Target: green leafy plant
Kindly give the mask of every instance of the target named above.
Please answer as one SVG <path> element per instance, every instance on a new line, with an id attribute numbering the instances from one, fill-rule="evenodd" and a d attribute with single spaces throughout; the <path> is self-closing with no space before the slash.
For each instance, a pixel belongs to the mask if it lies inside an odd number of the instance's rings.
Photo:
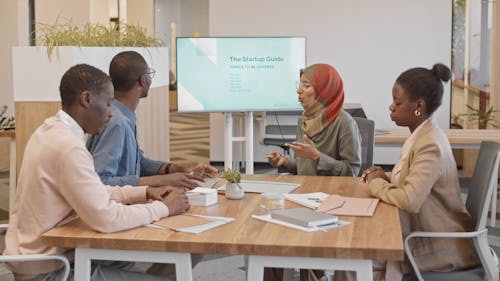
<path id="1" fill-rule="evenodd" d="M 453 129 L 463 129 L 463 127 L 460 123 L 464 120 L 462 120 L 462 115 L 464 115 L 459 113 L 457 114 L 452 115 L 452 121 L 450 125 L 450 128 Z"/>
<path id="2" fill-rule="evenodd" d="M 1 129 L 5 130 L 14 129 L 15 127 L 15 118 L 12 116 L 9 117 L 5 116 L 5 114 L 7 110 L 8 107 L 5 105 L 3 105 L 3 107 L 0 113 L 0 131 Z"/>
<path id="3" fill-rule="evenodd" d="M 241 179 L 241 175 L 239 171 L 234 169 L 228 169 L 230 170 L 226 170 L 221 173 L 220 172 L 220 177 L 224 179 L 230 183 L 240 183 Z"/>
<path id="4" fill-rule="evenodd" d="M 462 116 L 466 116 L 470 119 L 468 120 L 476 121 L 477 119 L 478 123 L 479 129 L 485 129 L 488 125 L 493 127 L 498 128 L 497 122 L 494 116 L 494 113 L 500 111 L 500 110 L 495 110 L 493 106 L 490 106 L 487 110 L 483 110 L 479 108 L 475 108 L 469 105 L 466 105 L 469 111 L 469 113 L 462 114 Z"/>
<path id="5" fill-rule="evenodd" d="M 126 24 L 121 22 L 115 23 L 111 23 L 107 26 L 99 23 L 87 23 L 82 26 L 75 25 L 71 19 L 62 19 L 58 16 L 53 24 L 37 23 L 36 34 L 36 39 L 37 45 L 42 45 L 47 47 L 47 54 L 50 60 L 54 51 L 59 46 L 94 46 L 135 47 L 157 47 L 166 45 L 162 41 L 148 35 L 145 28 L 137 25 Z"/>

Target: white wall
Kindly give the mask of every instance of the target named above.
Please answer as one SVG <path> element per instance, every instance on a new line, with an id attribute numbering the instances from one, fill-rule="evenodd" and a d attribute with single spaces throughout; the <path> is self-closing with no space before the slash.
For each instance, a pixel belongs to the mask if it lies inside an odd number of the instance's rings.
<path id="1" fill-rule="evenodd" d="M 29 41 L 28 18 L 28 0 L 18 0 L 16 1 L 0 1 L 0 26 L 2 26 L 2 30 L 0 34 L 0 106 L 4 105 L 8 106 L 7 114 L 13 116 L 14 112 L 12 74 L 12 46 L 27 45 Z"/>
<path id="2" fill-rule="evenodd" d="M 91 12 L 90 11 L 91 6 L 90 4 L 90 0 L 81 1 L 83 0 L 35 0 L 35 22 L 42 23 L 53 24 L 58 16 L 61 18 L 60 21 L 71 19 L 74 24 L 80 25 L 89 22 Z"/>
<path id="3" fill-rule="evenodd" d="M 148 34 L 153 35 L 154 33 L 154 0 L 127 0 L 127 4 L 126 23 L 131 24 L 138 25 L 146 28 Z"/>
<path id="4" fill-rule="evenodd" d="M 370 0 L 312 0 L 308 1 L 294 0 L 255 0 L 251 1 L 237 0 L 210 0 L 209 5 L 209 36 L 307 36 L 307 65 L 322 62 L 331 64 L 336 67 L 343 78 L 347 102 L 356 102 L 361 103 L 368 117 L 374 120 L 379 128 L 395 126 L 389 117 L 388 108 L 392 100 L 391 92 L 394 81 L 402 71 L 415 66 L 431 67 L 435 62 L 441 62 L 449 66 L 451 57 L 451 29 L 452 1 L 421 0 L 417 1 L 385 0 L 374 1 Z M 446 129 L 449 125 L 450 97 L 450 87 L 446 86 L 443 105 L 435 116 L 440 126 Z M 223 155 L 216 154 L 218 148 L 214 147 L 221 143 L 224 136 L 211 133 L 211 161 L 223 160 Z M 224 126 L 218 122 L 211 122 L 212 132 L 218 131 L 217 126 Z M 261 155 L 255 155 L 255 160 L 259 161 Z M 291 98 L 296 98 L 296 94 L 291 92 Z"/>

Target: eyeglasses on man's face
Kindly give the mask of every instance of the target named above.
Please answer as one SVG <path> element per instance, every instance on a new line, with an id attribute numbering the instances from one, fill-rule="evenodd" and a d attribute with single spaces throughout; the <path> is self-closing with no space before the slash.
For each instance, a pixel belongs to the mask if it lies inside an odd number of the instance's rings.
<path id="1" fill-rule="evenodd" d="M 152 80 L 155 76 L 156 72 L 153 68 L 149 68 L 148 71 L 143 75 L 148 75 Z"/>

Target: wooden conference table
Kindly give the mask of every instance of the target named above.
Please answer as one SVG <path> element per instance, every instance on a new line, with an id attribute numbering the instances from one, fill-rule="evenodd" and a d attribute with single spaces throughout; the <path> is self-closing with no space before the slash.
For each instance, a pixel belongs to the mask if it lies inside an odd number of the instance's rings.
<path id="1" fill-rule="evenodd" d="M 460 149 L 479 148 L 481 141 L 495 141 L 500 142 L 500 130 L 497 129 L 493 130 L 467 129 L 444 129 L 445 132 L 449 139 L 450 145 L 454 148 Z M 385 128 L 380 130 L 388 133 L 375 135 L 375 146 L 388 147 L 401 147 L 405 140 L 409 137 L 410 133 L 407 128 Z"/>
<path id="2" fill-rule="evenodd" d="M 75 248 L 75 280 L 90 280 L 90 259 L 176 263 L 177 280 L 192 280 L 190 253 L 249 255 L 248 280 L 262 280 L 263 267 L 285 267 L 350 270 L 357 271 L 359 280 L 372 280 L 372 259 L 400 261 L 404 258 L 403 244 L 397 207 L 383 203 L 379 204 L 373 217 L 339 217 L 352 223 L 351 224 L 324 232 L 320 231 L 308 233 L 261 221 L 251 218 L 251 214 L 264 214 L 265 210 L 260 207 L 262 197 L 258 194 L 246 193 L 242 200 L 229 200 L 220 194 L 218 204 L 207 207 L 191 207 L 189 212 L 208 215 L 235 217 L 236 221 L 199 234 L 191 234 L 147 227 L 141 227 L 117 233 L 105 234 L 94 232 L 77 221 L 51 230 L 43 235 L 43 242 L 48 245 L 71 248 Z M 261 175 L 243 175 L 247 179 L 300 183 L 301 185 L 294 193 L 304 193 L 318 191 L 356 197 L 369 197 L 365 185 L 361 184 L 358 178 L 342 177 Z M 298 207 L 295 203 L 286 201 L 286 207 Z"/>

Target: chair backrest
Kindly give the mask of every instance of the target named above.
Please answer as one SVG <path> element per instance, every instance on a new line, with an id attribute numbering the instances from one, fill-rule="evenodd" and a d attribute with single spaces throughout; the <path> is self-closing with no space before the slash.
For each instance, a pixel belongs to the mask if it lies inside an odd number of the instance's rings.
<path id="1" fill-rule="evenodd" d="M 263 117 L 260 129 L 260 134 L 259 139 L 262 144 L 266 145 L 270 145 L 279 146 L 283 148 L 285 143 L 293 142 L 296 138 L 297 122 L 301 115 L 302 111 L 278 111 L 276 112 L 266 112 Z"/>
<path id="2" fill-rule="evenodd" d="M 476 230 L 481 230 L 485 228 L 488 213 L 488 209 L 490 205 L 494 188 L 497 188 L 498 169 L 499 161 L 500 143 L 491 141 L 482 141 L 480 147 L 479 152 L 468 193 L 466 203 L 466 207 L 476 224 L 475 227 Z"/>
<path id="3" fill-rule="evenodd" d="M 361 166 L 360 170 L 359 175 L 361 175 L 365 169 L 373 165 L 373 158 L 374 136 L 374 120 L 364 119 L 366 118 L 352 117 L 357 123 L 358 127 L 361 137 L 361 147 L 362 151 L 361 156 Z"/>

